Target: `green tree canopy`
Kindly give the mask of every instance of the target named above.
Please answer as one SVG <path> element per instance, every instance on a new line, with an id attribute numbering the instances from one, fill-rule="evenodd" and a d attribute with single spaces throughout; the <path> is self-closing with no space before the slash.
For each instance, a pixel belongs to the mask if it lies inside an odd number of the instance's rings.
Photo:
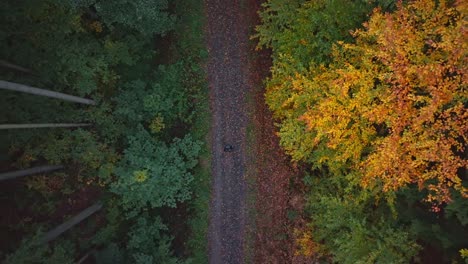
<path id="1" fill-rule="evenodd" d="M 134 214 L 140 210 L 148 207 L 153 208 L 164 206 L 175 207 L 177 203 L 188 200 L 191 194 L 190 186 L 193 176 L 190 171 L 197 163 L 197 157 L 200 150 L 200 142 L 193 141 L 190 135 L 188 135 L 182 139 L 175 139 L 170 145 L 156 140 L 146 131 L 141 126 L 138 133 L 129 137 L 129 146 L 125 151 L 123 159 L 116 170 L 117 178 L 116 182 L 112 186 L 112 191 L 122 197 L 122 206 L 131 211 L 130 215 Z"/>

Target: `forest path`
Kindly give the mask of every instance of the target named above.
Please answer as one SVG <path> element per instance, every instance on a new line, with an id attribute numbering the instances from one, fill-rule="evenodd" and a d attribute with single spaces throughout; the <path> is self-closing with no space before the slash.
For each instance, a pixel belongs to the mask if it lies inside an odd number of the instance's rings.
<path id="1" fill-rule="evenodd" d="M 211 138 L 212 156 L 212 191 L 209 233 L 209 257 L 210 263 L 244 263 L 243 241 L 246 219 L 246 184 L 245 180 L 246 166 L 246 130 L 248 122 L 246 95 L 250 88 L 247 69 L 249 50 L 248 44 L 249 38 L 248 25 L 242 11 L 242 0 L 205 0 L 205 9 L 207 22 L 205 30 L 206 42 L 209 54 L 207 66 L 207 71 L 209 84 L 212 116 Z M 235 149 L 231 152 L 224 152 L 224 144 L 231 144 Z"/>

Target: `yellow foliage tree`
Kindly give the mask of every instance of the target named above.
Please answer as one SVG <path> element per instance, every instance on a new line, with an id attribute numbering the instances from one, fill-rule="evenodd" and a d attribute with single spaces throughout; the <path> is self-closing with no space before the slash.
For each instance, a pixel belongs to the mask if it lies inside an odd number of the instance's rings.
<path id="1" fill-rule="evenodd" d="M 383 123 L 389 128 L 389 135 L 374 142 L 375 151 L 362 163 L 365 185 L 370 185 L 377 180 L 382 181 L 384 191 L 395 190 L 412 183 L 418 184 L 420 189 L 427 188 L 430 192 L 428 201 L 450 202 L 450 188 L 458 189 L 464 197 L 468 197 L 468 189 L 462 185 L 462 181 L 458 174 L 461 168 L 467 168 L 468 162 L 461 157 L 467 140 L 468 124 L 468 116 L 465 106 L 468 100 L 466 88 L 467 22 L 466 24 L 467 2 L 459 1 L 452 5 L 445 1 L 438 2 L 425 0 L 419 0 L 399 9 L 394 15 L 382 14 L 376 10 L 365 31 L 359 31 L 355 34 L 367 43 L 374 43 L 372 51 L 368 54 L 385 66 L 383 73 L 386 93 L 380 99 L 382 109 L 370 109 L 370 121 Z"/>
<path id="2" fill-rule="evenodd" d="M 267 93 L 267 100 L 277 116 L 281 117 L 283 122 L 280 132 L 283 144 L 296 160 L 306 160 L 314 162 L 316 166 L 325 166 L 334 174 L 343 173 L 362 186 L 391 193 L 412 183 L 428 191 L 427 201 L 437 203 L 450 202 L 450 191 L 454 189 L 460 192 L 464 197 L 468 197 L 468 189 L 462 185 L 461 172 L 467 168 L 468 161 L 463 157 L 468 136 L 467 91 L 467 25 L 466 21 L 467 1 L 448 1 L 416 0 L 406 5 L 400 4 L 394 13 L 382 13 L 379 9 L 375 9 L 365 28 L 354 32 L 355 44 L 338 43 L 334 48 L 333 61 L 328 67 L 313 67 L 309 72 L 297 74 L 293 77 L 284 77 L 288 84 L 286 97 L 280 81 L 270 83 Z M 290 127 L 291 122 L 304 127 L 298 134 Z M 288 145 L 288 136 L 302 142 Z M 308 147 L 301 147 L 306 141 Z M 273 71 L 273 79 L 278 76 Z"/>

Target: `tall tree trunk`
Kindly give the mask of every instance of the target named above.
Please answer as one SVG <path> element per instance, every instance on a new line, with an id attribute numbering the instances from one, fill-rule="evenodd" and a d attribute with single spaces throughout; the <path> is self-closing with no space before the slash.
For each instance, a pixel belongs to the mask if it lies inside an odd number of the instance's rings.
<path id="1" fill-rule="evenodd" d="M 33 94 L 42 96 L 55 98 L 67 101 L 90 105 L 95 105 L 96 103 L 92 100 L 66 94 L 52 91 L 33 87 L 16 83 L 9 82 L 0 80 L 0 89 L 4 89 L 21 92 Z"/>
<path id="2" fill-rule="evenodd" d="M 66 231 L 90 216 L 101 209 L 103 205 L 102 204 L 101 202 L 98 202 L 93 205 L 87 208 L 67 221 L 46 233 L 40 240 L 39 243 L 41 244 L 49 242 L 53 240 Z"/>
<path id="3" fill-rule="evenodd" d="M 32 72 L 31 70 L 14 64 L 4 60 L 0 60 L 0 66 L 6 68 L 7 68 L 18 71 L 26 73 L 30 73 Z"/>
<path id="4" fill-rule="evenodd" d="M 92 249 L 89 251 L 74 264 L 81 264 L 85 262 L 89 257 L 95 253 L 96 253 L 96 249 Z"/>
<path id="5" fill-rule="evenodd" d="M 38 128 L 61 128 L 80 127 L 84 127 L 89 126 L 92 124 L 82 123 L 45 123 L 41 124 L 0 124 L 0 130 L 13 129 L 19 129 Z"/>
<path id="6" fill-rule="evenodd" d="M 35 167 L 27 169 L 8 172 L 2 173 L 0 173 L 0 181 L 21 177 L 37 174 L 42 173 L 51 172 L 57 170 L 59 170 L 65 168 L 61 165 L 51 165 L 47 166 L 43 166 Z"/>

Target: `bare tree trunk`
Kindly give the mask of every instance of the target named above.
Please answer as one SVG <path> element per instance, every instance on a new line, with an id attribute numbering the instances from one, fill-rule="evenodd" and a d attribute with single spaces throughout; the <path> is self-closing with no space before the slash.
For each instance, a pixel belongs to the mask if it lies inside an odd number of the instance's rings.
<path id="1" fill-rule="evenodd" d="M 52 172 L 53 171 L 63 169 L 63 165 L 50 165 L 48 166 L 42 166 L 21 170 L 2 173 L 0 173 L 0 181 L 21 177 L 37 174 L 42 173 Z"/>
<path id="2" fill-rule="evenodd" d="M 89 126 L 92 124 L 82 123 L 45 123 L 41 124 L 0 124 L 0 130 L 13 129 L 22 129 L 41 128 L 61 128 L 80 127 L 84 127 Z"/>
<path id="3" fill-rule="evenodd" d="M 62 93 L 52 91 L 33 87 L 16 83 L 9 82 L 0 80 L 0 89 L 5 89 L 9 90 L 22 92 L 27 93 L 48 97 L 55 98 L 67 101 L 90 105 L 95 105 L 96 103 L 92 100 L 83 98 Z"/>
<path id="4" fill-rule="evenodd" d="M 18 71 L 26 73 L 30 73 L 32 72 L 31 70 L 14 64 L 4 60 L 0 60 L 0 66 L 3 67 Z"/>
<path id="5" fill-rule="evenodd" d="M 92 249 L 88 252 L 75 263 L 76 264 L 81 264 L 85 262 L 90 256 L 96 252 L 96 250 L 94 249 Z"/>
<path id="6" fill-rule="evenodd" d="M 101 202 L 98 202 L 93 205 L 87 208 L 67 221 L 46 233 L 40 240 L 39 243 L 41 244 L 49 242 L 53 240 L 66 231 L 90 216 L 101 209 L 103 205 L 102 204 Z"/>

